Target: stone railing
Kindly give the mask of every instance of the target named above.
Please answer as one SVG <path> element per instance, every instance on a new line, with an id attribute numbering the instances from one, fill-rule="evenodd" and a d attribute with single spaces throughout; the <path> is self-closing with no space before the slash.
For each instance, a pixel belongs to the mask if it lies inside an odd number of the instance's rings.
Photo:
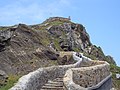
<path id="1" fill-rule="evenodd" d="M 73 68 L 80 67 L 82 62 L 83 61 L 78 61 L 77 63 L 69 65 L 54 66 L 44 68 L 40 68 L 37 70 L 21 77 L 18 82 L 17 82 L 15 86 L 14 86 L 10 89 L 8 90 L 39 90 L 48 80 L 52 80 L 58 77 L 63 77 L 68 69 Z"/>
<path id="2" fill-rule="evenodd" d="M 67 70 L 65 75 L 63 79 L 63 81 L 65 85 L 66 90 L 110 90 L 112 82 L 111 81 L 111 77 L 109 65 L 107 62 L 101 61 L 87 61 L 87 59 L 83 60 L 88 62 L 84 62 L 84 64 L 82 64 L 86 67 L 74 68 Z"/>
<path id="3" fill-rule="evenodd" d="M 53 66 L 44 68 L 40 68 L 37 70 L 21 77 L 18 82 L 17 82 L 15 86 L 14 86 L 10 89 L 8 90 L 40 90 L 41 87 L 46 83 L 47 83 L 48 80 L 52 80 L 59 77 L 63 77 L 64 75 L 64 82 L 66 89 L 71 90 L 83 90 L 79 88 L 83 88 L 85 90 L 84 86 L 80 86 L 80 81 L 79 83 L 76 79 L 77 77 L 79 81 L 81 79 L 80 76 L 81 74 L 84 75 L 88 74 L 91 76 L 88 78 L 91 78 L 92 77 L 94 78 L 90 79 L 91 80 L 93 80 L 90 82 L 94 82 L 95 79 L 96 81 L 96 79 L 102 76 L 98 82 L 95 84 L 92 85 L 94 85 L 99 84 L 99 81 L 104 80 L 105 80 L 105 78 L 110 75 L 109 68 L 109 64 L 105 62 L 95 61 L 90 60 L 86 58 L 83 56 L 82 60 L 80 57 L 79 61 L 74 64 L 69 65 Z M 75 87 L 80 89 L 69 89 L 69 87 Z M 96 71 L 96 73 L 99 72 L 101 76 L 97 75 L 92 75 L 95 74 Z M 103 76 L 101 75 L 101 73 L 104 73 L 102 72 L 106 72 Z M 75 54 L 73 56 L 74 60 L 76 57 L 74 56 Z M 91 84 L 84 84 L 88 86 Z M 84 73 L 80 73 L 82 72 L 83 69 Z M 78 68 L 81 67 L 82 69 Z M 88 83 L 89 81 L 90 83 L 89 79 L 88 80 Z M 95 78 L 93 76 L 96 76 Z M 79 73 L 78 75 L 76 74 Z M 107 78 L 106 80 L 108 80 Z M 95 65 L 97 66 L 94 66 Z M 89 67 L 90 66 L 92 67 Z M 101 87 L 101 84 L 100 85 Z"/>

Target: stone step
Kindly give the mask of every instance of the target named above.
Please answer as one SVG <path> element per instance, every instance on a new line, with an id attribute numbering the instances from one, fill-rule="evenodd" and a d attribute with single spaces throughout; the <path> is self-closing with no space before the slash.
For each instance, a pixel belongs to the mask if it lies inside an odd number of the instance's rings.
<path id="1" fill-rule="evenodd" d="M 63 79 L 64 78 L 60 77 L 53 80 L 50 80 L 43 86 L 42 87 L 40 90 L 64 90 L 63 85 Z"/>
<path id="2" fill-rule="evenodd" d="M 64 82 L 52 81 L 48 81 L 48 83 L 55 84 L 62 84 Z"/>
<path id="3" fill-rule="evenodd" d="M 41 90 L 63 90 L 63 87 L 57 87 L 47 86 L 43 86 Z"/>
<path id="4" fill-rule="evenodd" d="M 59 84 L 48 83 L 43 86 L 51 86 L 58 87 L 62 87 L 63 85 L 63 83 Z"/>
<path id="5" fill-rule="evenodd" d="M 52 81 L 63 82 L 63 78 L 57 78 Z"/>

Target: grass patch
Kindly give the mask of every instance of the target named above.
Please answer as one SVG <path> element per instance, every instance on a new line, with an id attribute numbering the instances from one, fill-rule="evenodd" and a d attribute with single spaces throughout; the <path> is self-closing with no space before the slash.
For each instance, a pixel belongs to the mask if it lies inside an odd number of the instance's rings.
<path id="1" fill-rule="evenodd" d="M 57 26 L 55 25 L 61 25 L 65 23 L 73 23 L 70 21 L 61 21 L 57 20 L 55 21 L 42 23 L 40 27 L 39 28 L 35 28 L 34 26 L 32 27 L 38 30 L 44 30 L 50 26 L 55 26 L 53 25 Z M 36 24 L 36 26 L 37 26 L 37 25 Z"/>
<path id="2" fill-rule="evenodd" d="M 57 60 L 49 60 L 50 62 L 43 67 L 47 67 L 59 65 L 58 64 Z"/>
<path id="3" fill-rule="evenodd" d="M 7 90 L 11 88 L 13 85 L 14 87 L 14 83 L 16 83 L 20 77 L 21 76 L 13 75 L 9 75 L 9 77 L 6 85 L 1 87 L 0 90 Z"/>
<path id="4" fill-rule="evenodd" d="M 117 66 L 113 64 L 111 64 L 110 67 L 110 69 L 112 73 L 112 77 L 113 87 L 117 89 L 118 90 L 120 90 L 120 79 L 119 81 L 116 77 L 116 74 L 120 74 L 120 67 Z"/>
<path id="5" fill-rule="evenodd" d="M 84 52 L 83 55 L 87 57 L 93 59 L 91 60 L 96 60 L 97 59 L 94 55 L 90 55 Z"/>
<path id="6" fill-rule="evenodd" d="M 65 23 L 61 21 L 54 21 L 49 23 L 51 24 L 49 25 L 59 25 Z"/>
<path id="7" fill-rule="evenodd" d="M 111 72 L 114 73 L 120 73 L 120 67 L 117 66 L 113 64 L 111 64 L 110 67 Z"/>
<path id="8" fill-rule="evenodd" d="M 51 38 L 48 32 L 41 32 L 41 36 L 40 41 L 43 45 L 48 46 L 49 45 L 51 41 L 50 40 Z"/>
<path id="9" fill-rule="evenodd" d="M 78 48 L 73 48 L 73 51 L 78 52 L 80 52 L 80 49 Z"/>
<path id="10" fill-rule="evenodd" d="M 62 48 L 60 46 L 58 41 L 60 40 L 54 39 L 54 43 L 55 47 L 58 51 L 62 51 Z"/>
<path id="11" fill-rule="evenodd" d="M 5 30 L 9 27 L 0 27 L 0 30 Z"/>
<path id="12" fill-rule="evenodd" d="M 43 38 L 41 42 L 42 42 L 43 45 L 47 46 L 51 43 L 50 42 L 49 38 Z"/>
<path id="13" fill-rule="evenodd" d="M 58 65 L 57 60 L 53 61 L 51 60 L 50 64 L 51 66 L 56 65 Z"/>
<path id="14" fill-rule="evenodd" d="M 44 30 L 50 26 L 56 25 L 60 25 L 64 23 L 65 22 L 59 21 L 54 21 L 52 22 L 44 23 L 39 27 L 37 27 L 37 28 L 33 26 L 33 28 L 37 29 L 38 30 Z M 37 26 L 37 25 L 36 24 L 36 26 Z"/>

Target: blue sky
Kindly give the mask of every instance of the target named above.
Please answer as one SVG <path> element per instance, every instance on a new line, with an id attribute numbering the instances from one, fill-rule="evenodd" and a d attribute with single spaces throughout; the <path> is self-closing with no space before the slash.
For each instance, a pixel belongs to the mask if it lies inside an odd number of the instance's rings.
<path id="1" fill-rule="evenodd" d="M 54 16 L 61 16 L 66 17 L 71 16 L 72 21 L 83 24 L 86 28 L 86 29 L 90 36 L 92 43 L 98 46 L 101 46 L 105 54 L 113 56 L 113 57 L 119 66 L 120 66 L 120 53 L 119 55 L 120 47 L 120 40 L 119 42 L 120 36 L 120 0 L 0 0 L 0 26 L 7 25 L 12 25 L 20 23 L 32 24 L 36 24 L 40 23 L 46 19 L 46 18 Z"/>

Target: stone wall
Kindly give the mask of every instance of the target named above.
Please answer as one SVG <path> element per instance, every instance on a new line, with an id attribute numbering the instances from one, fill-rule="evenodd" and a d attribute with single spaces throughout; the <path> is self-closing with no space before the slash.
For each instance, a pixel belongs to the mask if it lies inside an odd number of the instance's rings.
<path id="1" fill-rule="evenodd" d="M 87 63 L 91 65 L 90 67 L 83 67 L 77 68 L 73 68 L 67 71 L 64 77 L 64 81 L 63 79 L 65 85 L 67 89 L 68 90 L 103 90 L 104 87 L 104 90 L 110 90 L 111 86 L 111 76 L 109 68 L 109 64 L 106 62 L 96 61 L 98 62 L 91 61 L 91 63 Z M 94 66 L 92 65 L 93 63 L 94 65 Z"/>
<path id="2" fill-rule="evenodd" d="M 50 18 L 43 22 L 43 23 L 56 21 L 70 21 L 70 18 L 57 17 L 50 17 Z"/>
<path id="3" fill-rule="evenodd" d="M 85 88 L 94 86 L 100 82 L 105 78 L 110 75 L 110 73 L 107 65 L 95 65 L 97 66 L 86 67 L 76 68 L 72 69 L 73 75 L 73 81 L 77 84 L 83 87 L 85 87 Z"/>
<path id="4" fill-rule="evenodd" d="M 67 90 L 89 90 L 84 87 L 86 87 L 93 86 L 97 84 L 99 85 L 97 86 L 102 86 L 104 80 L 104 83 L 107 80 L 112 76 L 109 76 L 110 75 L 109 68 L 109 64 L 105 62 L 101 61 L 93 61 L 83 57 L 82 60 L 80 57 L 79 61 L 74 64 L 69 65 L 53 66 L 44 68 L 40 68 L 37 70 L 21 77 L 14 87 L 8 90 L 40 90 L 40 89 L 48 80 L 52 80 L 59 77 L 63 77 L 64 75 L 64 83 Z M 108 79 L 104 79 L 108 77 L 109 75 Z M 102 83 L 98 83 L 101 81 Z M 80 81 L 81 79 L 82 81 L 82 82 Z M 90 90 L 92 90 L 91 88 Z"/>
<path id="5" fill-rule="evenodd" d="M 69 65 L 54 66 L 51 67 L 41 68 L 35 71 L 23 76 L 24 77 L 21 77 L 14 87 L 13 87 L 9 90 L 38 90 L 49 80 L 55 79 L 56 78 L 60 76 L 64 76 L 64 75 L 66 71 L 67 70 L 71 68 L 75 68 L 80 66 L 81 65 L 81 61 L 78 61 L 77 63 Z"/>

